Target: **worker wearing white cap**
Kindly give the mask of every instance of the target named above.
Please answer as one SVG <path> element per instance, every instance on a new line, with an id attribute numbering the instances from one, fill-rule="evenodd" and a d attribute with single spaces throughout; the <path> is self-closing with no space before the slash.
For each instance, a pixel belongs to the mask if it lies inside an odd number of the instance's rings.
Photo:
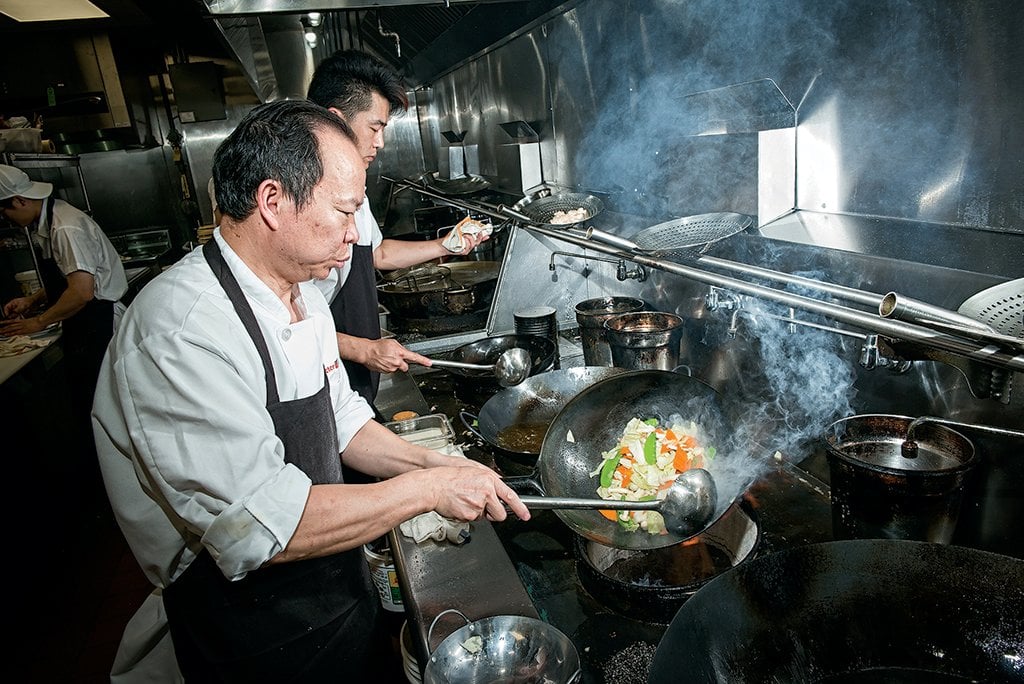
<path id="1" fill-rule="evenodd" d="M 4 305 L 0 335 L 30 335 L 62 322 L 61 341 L 75 418 L 82 423 L 84 442 L 93 443 L 89 416 L 99 368 L 114 327 L 114 306 L 127 291 L 127 278 L 119 256 L 111 242 L 92 218 L 65 201 L 53 198 L 53 184 L 31 180 L 23 170 L 12 166 L 0 165 L 0 213 L 16 225 L 27 228 L 39 268 L 43 288 L 29 296 L 15 298 Z"/>

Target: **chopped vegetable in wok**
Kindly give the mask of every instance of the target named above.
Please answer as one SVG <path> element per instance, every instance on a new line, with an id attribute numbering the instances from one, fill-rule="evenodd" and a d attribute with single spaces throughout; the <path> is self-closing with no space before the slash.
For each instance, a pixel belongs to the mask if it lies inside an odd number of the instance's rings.
<path id="1" fill-rule="evenodd" d="M 598 496 L 610 500 L 647 501 L 666 498 L 667 491 L 678 475 L 686 470 L 704 467 L 705 461 L 714 458 L 715 447 L 701 445 L 699 428 L 692 420 L 687 424 L 677 421 L 666 427 L 660 427 L 657 418 L 643 419 L 634 417 L 627 423 L 619 440 L 615 447 L 602 453 L 603 461 L 590 475 L 599 477 Z M 602 514 L 628 531 L 646 530 L 650 534 L 667 534 L 662 516 L 657 511 L 601 510 Z"/>

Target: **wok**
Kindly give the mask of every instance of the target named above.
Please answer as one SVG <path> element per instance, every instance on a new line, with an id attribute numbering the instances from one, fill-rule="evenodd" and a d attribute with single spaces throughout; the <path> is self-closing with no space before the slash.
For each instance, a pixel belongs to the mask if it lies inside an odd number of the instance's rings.
<path id="1" fill-rule="evenodd" d="M 715 445 L 719 453 L 706 467 L 714 479 L 718 493 L 713 514 L 693 536 L 704 530 L 722 516 L 753 478 L 746 479 L 728 472 L 725 464 L 734 456 L 737 449 L 728 443 L 727 417 L 715 391 L 695 378 L 666 371 L 647 370 L 621 373 L 595 383 L 572 398 L 553 420 L 546 433 L 534 474 L 527 481 L 539 480 L 537 486 L 546 496 L 595 498 L 599 479 L 590 475 L 602 461 L 602 454 L 617 443 L 626 424 L 632 417 L 657 418 L 664 423 L 674 416 L 695 421 L 704 433 L 706 445 Z M 600 544 L 625 549 L 654 549 L 674 545 L 688 538 L 669 533 L 653 535 L 640 531 L 630 533 L 594 510 L 557 510 L 556 514 L 577 533 Z"/>
<path id="2" fill-rule="evenodd" d="M 478 416 L 464 411 L 459 415 L 466 427 L 478 437 L 502 453 L 515 459 L 534 463 L 539 455 L 543 437 L 552 420 L 571 398 L 587 387 L 603 379 L 626 372 L 624 369 L 608 367 L 578 367 L 544 372 L 527 379 L 518 385 L 503 390 L 495 394 L 482 405 Z"/>
<path id="3" fill-rule="evenodd" d="M 489 366 L 495 364 L 502 353 L 514 348 L 522 348 L 529 352 L 531 359 L 531 365 L 528 377 L 539 374 L 553 365 L 556 348 L 552 339 L 537 336 L 508 334 L 486 337 L 458 347 L 447 354 L 447 359 L 456 362 Z M 458 368 L 448 368 L 449 372 L 476 383 L 498 385 L 493 371 Z"/>
<path id="4" fill-rule="evenodd" d="M 849 540 L 815 544 L 770 554 L 732 569 L 697 591 L 676 613 L 655 653 L 648 684 L 687 682 L 967 682 L 1020 682 L 1024 668 L 1024 561 L 976 549 L 907 540 Z"/>

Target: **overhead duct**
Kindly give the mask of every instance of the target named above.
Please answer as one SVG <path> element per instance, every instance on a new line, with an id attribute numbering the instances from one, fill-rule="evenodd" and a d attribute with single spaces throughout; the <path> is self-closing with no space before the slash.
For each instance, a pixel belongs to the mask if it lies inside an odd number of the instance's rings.
<path id="1" fill-rule="evenodd" d="M 304 36 L 305 30 L 298 15 L 264 15 L 226 18 L 215 18 L 214 22 L 225 39 L 257 97 L 264 103 L 281 99 L 295 99 L 304 98 L 315 67 L 312 51 Z"/>

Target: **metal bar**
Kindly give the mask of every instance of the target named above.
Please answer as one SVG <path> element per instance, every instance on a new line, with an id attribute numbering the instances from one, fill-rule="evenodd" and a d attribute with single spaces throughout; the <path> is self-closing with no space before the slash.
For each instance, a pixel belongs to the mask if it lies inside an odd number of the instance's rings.
<path id="1" fill-rule="evenodd" d="M 1009 354 L 993 344 L 984 345 L 923 327 L 882 318 L 877 315 L 739 280 L 688 266 L 668 262 L 621 250 L 568 233 L 525 224 L 526 230 L 581 247 L 620 257 L 642 265 L 703 282 L 827 316 L 844 323 L 867 329 L 879 334 L 920 343 L 930 347 L 948 351 L 988 365 L 1024 372 L 1024 354 Z"/>

